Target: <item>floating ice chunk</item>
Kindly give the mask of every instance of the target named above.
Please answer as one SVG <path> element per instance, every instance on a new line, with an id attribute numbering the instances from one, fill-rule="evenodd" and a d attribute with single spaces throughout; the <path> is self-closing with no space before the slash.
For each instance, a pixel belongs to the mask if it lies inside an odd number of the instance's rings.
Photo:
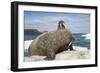
<path id="1" fill-rule="evenodd" d="M 84 37 L 86 38 L 84 39 L 90 39 L 90 33 L 86 34 L 81 36 Z"/>
<path id="2" fill-rule="evenodd" d="M 27 40 L 29 41 L 24 41 L 24 48 L 27 49 L 29 48 L 29 46 L 33 40 Z"/>

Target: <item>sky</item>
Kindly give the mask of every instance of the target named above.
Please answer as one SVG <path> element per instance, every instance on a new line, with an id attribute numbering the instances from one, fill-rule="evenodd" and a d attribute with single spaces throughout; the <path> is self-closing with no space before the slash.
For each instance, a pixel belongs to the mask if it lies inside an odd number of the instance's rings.
<path id="1" fill-rule="evenodd" d="M 90 14 L 76 13 L 68 13 L 54 12 L 45 12 L 31 11 L 24 11 L 24 29 L 36 29 L 40 31 L 52 31 L 57 29 L 58 23 L 61 19 L 62 20 L 65 22 L 65 27 L 69 29 L 71 29 L 69 30 L 73 32 L 71 33 L 90 33 Z"/>

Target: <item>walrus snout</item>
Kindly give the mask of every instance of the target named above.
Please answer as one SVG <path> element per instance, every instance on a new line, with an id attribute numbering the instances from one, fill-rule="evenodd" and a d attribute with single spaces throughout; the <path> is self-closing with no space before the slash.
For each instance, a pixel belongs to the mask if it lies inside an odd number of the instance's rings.
<path id="1" fill-rule="evenodd" d="M 62 20 L 58 22 L 58 30 L 61 29 L 65 29 L 64 22 L 63 20 Z"/>

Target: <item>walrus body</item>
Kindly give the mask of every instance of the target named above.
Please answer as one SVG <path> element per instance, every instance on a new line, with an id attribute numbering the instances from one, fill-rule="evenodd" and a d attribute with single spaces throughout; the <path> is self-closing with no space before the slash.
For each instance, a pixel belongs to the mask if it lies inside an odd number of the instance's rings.
<path id="1" fill-rule="evenodd" d="M 45 59 L 50 60 L 54 59 L 56 54 L 60 52 L 68 49 L 73 50 L 72 43 L 73 39 L 72 41 L 73 38 L 72 35 L 70 31 L 64 28 L 65 29 L 59 29 L 56 31 L 46 32 L 42 34 L 35 39 L 34 38 L 34 42 L 33 40 L 32 43 L 30 45 L 28 51 L 29 49 L 29 52 L 30 56 L 34 55 L 47 56 Z"/>

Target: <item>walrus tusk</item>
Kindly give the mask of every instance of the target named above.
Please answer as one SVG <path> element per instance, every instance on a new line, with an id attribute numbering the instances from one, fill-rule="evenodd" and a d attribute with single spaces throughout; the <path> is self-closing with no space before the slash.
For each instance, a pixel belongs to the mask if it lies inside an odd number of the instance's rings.
<path id="1" fill-rule="evenodd" d="M 68 46 L 67 48 L 69 48 L 69 47 L 72 43 L 72 41 L 71 41 Z"/>

